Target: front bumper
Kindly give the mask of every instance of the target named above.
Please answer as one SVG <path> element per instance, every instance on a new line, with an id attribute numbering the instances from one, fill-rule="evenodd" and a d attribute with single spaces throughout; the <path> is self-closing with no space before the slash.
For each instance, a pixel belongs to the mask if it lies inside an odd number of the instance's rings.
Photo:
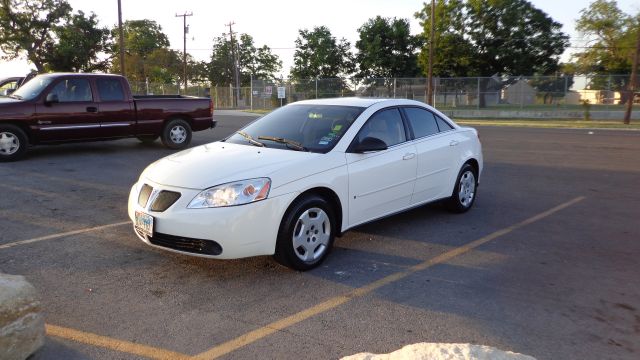
<path id="1" fill-rule="evenodd" d="M 292 193 L 244 205 L 204 209 L 187 209 L 188 204 L 201 190 L 188 189 L 166 186 L 145 180 L 134 185 L 131 190 L 128 205 L 129 218 L 134 221 L 135 211 L 142 211 L 154 217 L 154 238 L 150 239 L 135 230 L 136 235 L 148 245 L 161 249 L 194 256 L 222 259 L 230 259 L 264 255 L 272 255 L 275 251 L 276 240 L 280 224 L 285 211 L 297 194 Z M 167 190 L 181 193 L 180 198 L 164 212 L 151 211 L 149 203 L 145 207 L 138 205 L 138 195 L 143 183 L 151 186 L 156 190 Z M 197 251 L 197 247 L 206 248 L 215 244 L 197 243 L 201 241 L 215 242 L 221 249 L 218 255 L 215 250 Z"/>

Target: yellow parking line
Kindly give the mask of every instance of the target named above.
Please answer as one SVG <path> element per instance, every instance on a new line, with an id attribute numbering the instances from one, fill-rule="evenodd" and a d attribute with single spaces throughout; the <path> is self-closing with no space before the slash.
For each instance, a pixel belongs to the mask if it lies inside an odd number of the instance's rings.
<path id="1" fill-rule="evenodd" d="M 1 250 L 21 245 L 29 244 L 42 241 L 55 239 L 89 232 L 102 230 L 113 227 L 121 226 L 127 224 L 131 224 L 130 220 L 125 222 L 122 222 L 81 229 L 62 233 L 49 235 L 31 239 L 14 242 L 6 244 L 0 245 L 0 250 Z"/>
<path id="2" fill-rule="evenodd" d="M 272 334 L 301 322 L 311 317 L 327 311 L 346 303 L 355 298 L 361 297 L 381 287 L 402 279 L 410 275 L 438 264 L 444 263 L 454 258 L 470 251 L 486 243 L 540 220 L 577 203 L 585 199 L 584 195 L 580 196 L 527 219 L 516 224 L 500 230 L 428 260 L 413 266 L 406 270 L 390 275 L 365 286 L 355 289 L 343 295 L 331 298 L 319 304 L 280 320 L 274 322 L 216 346 L 200 354 L 196 355 L 195 359 L 215 359 L 234 351 Z"/>
<path id="3" fill-rule="evenodd" d="M 190 359 L 191 357 L 187 355 L 163 349 L 116 339 L 95 334 L 58 326 L 49 324 L 46 324 L 45 327 L 47 335 L 74 341 L 90 345 L 109 349 L 125 353 L 146 357 L 152 359 Z"/>

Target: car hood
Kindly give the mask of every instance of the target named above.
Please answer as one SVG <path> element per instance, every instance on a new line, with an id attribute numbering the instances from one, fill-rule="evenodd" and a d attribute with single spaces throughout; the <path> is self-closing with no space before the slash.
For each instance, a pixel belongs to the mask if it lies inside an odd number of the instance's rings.
<path id="1" fill-rule="evenodd" d="M 322 155 L 322 154 L 289 150 L 267 148 L 221 142 L 216 142 L 182 151 L 159 160 L 147 167 L 140 177 L 163 185 L 194 189 L 204 189 L 228 182 L 259 177 L 267 177 L 274 172 L 286 166 L 294 166 L 299 163 L 303 163 Z"/>

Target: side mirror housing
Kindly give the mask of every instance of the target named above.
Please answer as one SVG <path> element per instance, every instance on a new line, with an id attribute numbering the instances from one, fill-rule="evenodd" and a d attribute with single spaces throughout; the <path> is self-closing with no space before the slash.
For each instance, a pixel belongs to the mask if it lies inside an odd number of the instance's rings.
<path id="1" fill-rule="evenodd" d="M 49 93 L 46 97 L 45 101 L 45 105 L 49 106 L 50 105 L 54 103 L 59 103 L 59 100 L 58 95 L 53 93 Z"/>
<path id="2" fill-rule="evenodd" d="M 386 150 L 388 147 L 386 143 L 382 140 L 374 137 L 365 137 L 362 141 L 355 145 L 354 152 L 359 153 L 373 152 Z"/>
<path id="3" fill-rule="evenodd" d="M 13 88 L 15 89 L 9 89 L 5 90 L 5 91 L 4 95 L 6 96 L 10 95 L 18 89 Z"/>

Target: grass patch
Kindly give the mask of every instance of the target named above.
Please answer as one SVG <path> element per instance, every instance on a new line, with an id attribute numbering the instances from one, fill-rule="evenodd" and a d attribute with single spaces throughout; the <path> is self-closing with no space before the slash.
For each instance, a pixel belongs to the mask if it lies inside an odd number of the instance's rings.
<path id="1" fill-rule="evenodd" d="M 594 128 L 617 129 L 640 129 L 640 121 L 636 120 L 632 120 L 630 125 L 623 124 L 622 120 L 591 120 L 587 121 L 583 120 L 545 119 L 454 119 L 460 125 L 497 126 L 526 127 L 545 128 L 574 128 L 585 129 Z"/>

